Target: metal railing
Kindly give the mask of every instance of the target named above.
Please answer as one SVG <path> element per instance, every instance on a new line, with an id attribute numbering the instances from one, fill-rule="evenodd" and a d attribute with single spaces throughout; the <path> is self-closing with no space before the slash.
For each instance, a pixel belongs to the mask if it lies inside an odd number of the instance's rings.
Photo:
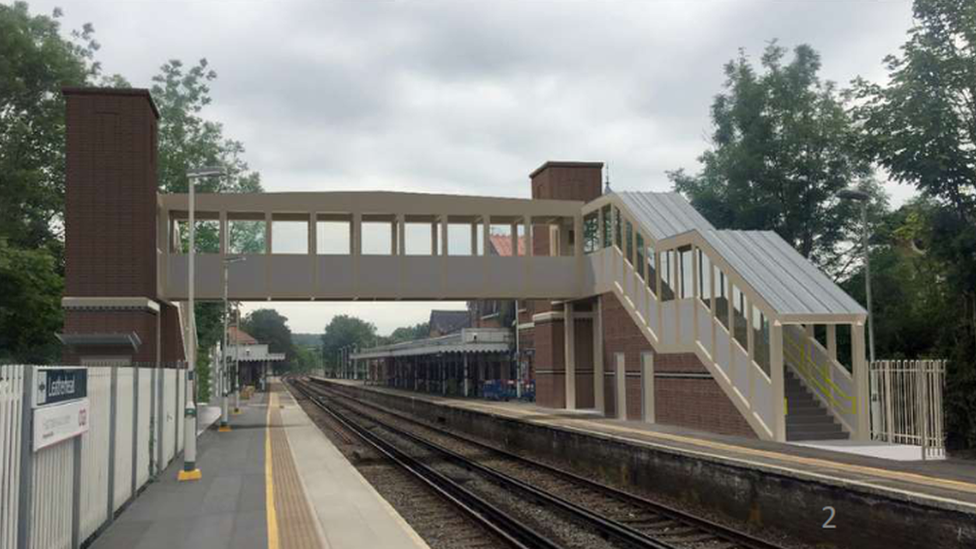
<path id="1" fill-rule="evenodd" d="M 116 512 L 137 493 L 142 486 L 166 467 L 182 449 L 182 412 L 186 396 L 186 370 L 133 365 L 87 366 L 86 431 L 65 440 L 37 448 L 33 442 L 32 416 L 40 408 L 33 402 L 36 377 L 42 367 L 26 365 L 0 365 L 0 549 L 27 547 L 42 549 L 78 547 L 111 522 Z"/>
<path id="2" fill-rule="evenodd" d="M 922 459 L 945 456 L 945 440 L 943 402 L 943 391 L 945 384 L 946 360 L 883 360 L 873 362 L 870 367 L 872 393 L 877 395 L 877 405 L 872 407 L 872 413 L 877 416 L 872 423 L 872 439 L 891 443 L 920 446 Z"/>

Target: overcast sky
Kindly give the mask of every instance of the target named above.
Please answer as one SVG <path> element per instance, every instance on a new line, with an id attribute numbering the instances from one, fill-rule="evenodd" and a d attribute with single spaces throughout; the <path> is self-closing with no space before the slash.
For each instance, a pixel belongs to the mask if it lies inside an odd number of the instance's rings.
<path id="1" fill-rule="evenodd" d="M 884 75 L 881 59 L 901 46 L 911 21 L 910 1 L 721 1 L 521 2 L 257 1 L 44 1 L 31 1 L 32 11 L 48 13 L 57 5 L 65 9 L 65 28 L 94 23 L 105 73 L 120 73 L 136 86 L 148 87 L 162 62 L 175 58 L 191 63 L 204 56 L 220 76 L 212 86 L 213 104 L 204 114 L 223 123 L 228 136 L 245 142 L 248 163 L 261 174 L 266 191 L 401 190 L 528 197 L 528 174 L 546 159 L 608 161 L 614 189 L 668 190 L 665 170 L 680 168 L 694 171 L 710 130 L 707 108 L 723 82 L 722 67 L 742 47 L 756 60 L 767 42 L 775 38 L 788 47 L 807 42 L 822 54 L 823 77 L 844 85 L 858 75 L 879 81 Z M 335 313 L 355 314 L 376 323 L 381 333 L 426 319 L 432 304 L 302 304 L 276 305 L 296 332 L 319 332 Z M 908 188 L 889 188 L 897 203 L 909 194 Z M 463 304 L 440 303 L 437 307 L 460 308 Z"/>

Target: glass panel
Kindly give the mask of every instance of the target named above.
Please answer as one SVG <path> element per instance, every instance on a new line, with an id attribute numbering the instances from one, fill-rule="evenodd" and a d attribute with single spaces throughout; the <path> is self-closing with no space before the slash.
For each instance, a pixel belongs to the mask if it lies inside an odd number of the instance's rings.
<path id="1" fill-rule="evenodd" d="M 727 293 L 728 291 L 728 281 L 721 269 L 716 269 L 716 286 L 715 290 L 716 302 L 716 306 L 715 315 L 720 321 L 722 325 L 728 329 L 728 313 L 729 301 Z"/>
<path id="2" fill-rule="evenodd" d="M 613 209 L 614 217 L 613 215 L 614 223 L 615 244 L 617 248 L 622 250 L 623 247 L 622 242 L 622 221 L 621 214 L 618 208 L 614 207 Z"/>
<path id="3" fill-rule="evenodd" d="M 219 253 L 220 238 L 219 237 L 219 220 L 204 220 L 196 219 L 195 224 L 196 229 L 194 237 L 195 245 L 195 252 L 199 254 L 215 253 Z M 176 222 L 179 238 L 179 244 L 177 248 L 177 253 L 187 254 L 189 250 L 189 224 L 188 220 L 179 220 Z"/>
<path id="4" fill-rule="evenodd" d="M 748 326 L 748 321 L 744 311 L 744 305 L 745 297 L 736 285 L 732 285 L 732 294 L 734 310 L 733 316 L 734 326 L 734 337 L 744 349 L 747 348 Z"/>
<path id="5" fill-rule="evenodd" d="M 625 227 L 626 249 L 625 254 L 626 260 L 632 264 L 633 262 L 634 241 L 633 228 L 632 224 L 628 219 L 625 223 Z"/>
<path id="6" fill-rule="evenodd" d="M 308 223 L 303 221 L 272 221 L 272 253 L 279 254 L 308 254 Z"/>
<path id="7" fill-rule="evenodd" d="M 491 250 L 489 252 L 490 255 L 498 255 L 511 257 L 520 255 L 517 249 L 513 250 L 511 242 L 512 232 L 512 225 L 504 224 L 491 224 L 489 228 Z"/>
<path id="8" fill-rule="evenodd" d="M 601 209 L 604 221 L 602 230 L 603 232 L 602 239 L 603 247 L 610 247 L 612 240 L 612 227 L 611 206 L 607 205 Z"/>
<path id="9" fill-rule="evenodd" d="M 583 248 L 584 253 L 588 254 L 596 251 L 599 247 L 599 212 L 594 211 L 583 217 L 583 231 L 584 235 Z"/>
<path id="10" fill-rule="evenodd" d="M 229 234 L 228 252 L 235 254 L 242 254 L 246 253 L 253 254 L 265 253 L 265 221 L 257 220 L 228 220 Z"/>
<path id="11" fill-rule="evenodd" d="M 694 281 L 693 280 L 692 250 L 690 247 L 679 250 L 680 261 L 679 265 L 680 271 L 680 292 L 681 298 L 688 298 L 693 296 Z"/>
<path id="12" fill-rule="evenodd" d="M 709 257 L 700 249 L 698 250 L 699 264 L 699 296 L 704 305 L 709 308 L 711 307 L 712 283 L 711 282 L 711 265 Z"/>
<path id="13" fill-rule="evenodd" d="M 361 253 L 364 255 L 391 255 L 392 226 L 390 222 L 383 222 L 371 221 L 371 222 L 361 222 Z"/>
<path id="14" fill-rule="evenodd" d="M 644 268 L 645 264 L 644 257 L 644 241 L 643 237 L 640 233 L 636 233 L 636 256 L 634 264 L 636 268 L 638 276 L 644 279 Z"/>
<path id="15" fill-rule="evenodd" d="M 754 331 L 754 360 L 767 375 L 770 375 L 770 342 L 769 321 L 758 307 L 752 306 L 753 318 L 752 327 Z"/>
<path id="16" fill-rule="evenodd" d="M 646 278 L 647 284 L 653 295 L 657 296 L 656 278 L 657 274 L 656 275 L 655 259 L 656 253 L 653 246 L 647 246 L 647 276 Z"/>
<path id="17" fill-rule="evenodd" d="M 675 254 L 674 250 L 665 250 L 661 256 L 661 300 L 666 301 L 674 299 L 675 295 L 673 289 L 673 280 L 674 276 L 673 269 Z"/>
<path id="18" fill-rule="evenodd" d="M 350 254 L 350 236 L 351 224 L 347 221 L 317 221 L 317 253 L 325 255 L 346 255 Z"/>
<path id="19" fill-rule="evenodd" d="M 452 256 L 464 256 L 473 255 L 472 246 L 472 229 L 473 225 L 469 223 L 448 223 L 448 253 Z"/>

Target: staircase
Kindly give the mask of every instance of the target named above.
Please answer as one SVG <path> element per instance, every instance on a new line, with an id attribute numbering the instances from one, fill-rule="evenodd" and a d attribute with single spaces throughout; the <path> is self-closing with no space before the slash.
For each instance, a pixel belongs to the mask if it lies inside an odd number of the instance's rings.
<path id="1" fill-rule="evenodd" d="M 784 379 L 787 404 L 786 431 L 786 441 L 840 440 L 849 438 L 849 433 L 844 431 L 841 426 L 823 406 L 819 400 L 811 394 L 792 368 L 786 367 Z"/>

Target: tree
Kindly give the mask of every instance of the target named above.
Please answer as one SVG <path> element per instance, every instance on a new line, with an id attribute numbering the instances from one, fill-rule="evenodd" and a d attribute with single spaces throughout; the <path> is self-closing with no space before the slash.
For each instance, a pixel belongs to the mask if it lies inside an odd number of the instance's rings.
<path id="1" fill-rule="evenodd" d="M 719 228 L 762 230 L 773 230 L 806 256 L 836 276 L 842 275 L 856 249 L 843 243 L 858 241 L 858 205 L 836 199 L 836 192 L 854 184 L 876 196 L 873 215 L 882 210 L 883 198 L 879 185 L 871 177 L 870 166 L 858 157 L 849 117 L 833 83 L 821 81 L 818 75 L 821 66 L 819 54 L 806 44 L 795 47 L 793 60 L 784 65 L 786 49 L 772 42 L 761 57 L 762 73 L 758 72 L 743 52 L 725 66 L 725 91 L 716 96 L 710 110 L 713 124 L 712 147 L 701 155 L 702 171 L 693 177 L 682 170 L 667 172 L 676 190 L 688 196 L 698 211 Z"/>
<path id="2" fill-rule="evenodd" d="M 322 341 L 322 355 L 326 363 L 335 366 L 336 356 L 339 350 L 349 346 L 356 346 L 363 348 L 374 345 L 377 340 L 375 325 L 359 318 L 346 315 L 337 315 L 330 321 L 321 337 Z"/>
<path id="3" fill-rule="evenodd" d="M 7 361 L 34 363 L 46 363 L 59 354 L 59 345 L 53 334 L 61 328 L 62 320 L 60 298 L 63 287 L 62 278 L 55 271 L 55 259 L 51 253 L 45 250 L 22 250 L 8 246 L 4 239 L 0 238 L 0 290 L 0 363 Z"/>
<path id="4" fill-rule="evenodd" d="M 244 150 L 242 143 L 226 138 L 221 124 L 206 120 L 202 116 L 203 109 L 212 103 L 209 85 L 218 77 L 205 58 L 185 71 L 182 61 L 172 59 L 160 67 L 160 73 L 153 77 L 152 95 L 160 112 L 158 132 L 159 162 L 159 191 L 172 193 L 188 192 L 189 181 L 186 175 L 190 169 L 218 165 L 224 168 L 225 176 L 197 180 L 196 192 L 206 193 L 229 192 L 262 192 L 259 174 L 250 170 L 243 158 Z M 198 353 L 198 374 L 202 373 L 202 363 L 199 358 L 205 355 L 221 336 L 224 313 L 221 302 L 198 302 L 195 307 L 199 346 Z M 230 241 L 238 243 L 242 252 L 257 252 L 263 250 L 263 231 L 256 224 L 233 224 Z M 197 223 L 196 245 L 197 251 L 216 251 L 219 247 L 219 228 L 211 223 Z M 188 251 L 188 231 L 181 231 L 182 249 Z"/>
<path id="5" fill-rule="evenodd" d="M 292 342 L 291 331 L 287 324 L 288 319 L 273 309 L 258 309 L 248 314 L 243 320 L 241 324 L 242 329 L 260 342 L 268 344 L 270 352 L 285 353 L 288 363 L 295 358 L 295 349 Z"/>
<path id="6" fill-rule="evenodd" d="M 976 447 L 976 317 L 976 4 L 967 0 L 916 0 L 913 6 L 914 22 L 900 55 L 890 55 L 884 60 L 889 73 L 885 86 L 856 79 L 854 117 L 861 133 L 860 146 L 867 156 L 885 168 L 894 180 L 912 185 L 932 202 L 919 218 L 914 229 L 924 246 L 926 262 L 938 271 L 937 283 L 946 290 L 941 306 L 946 314 L 931 318 L 941 326 L 931 352 L 949 359 L 946 393 L 947 426 L 951 445 Z"/>
<path id="7" fill-rule="evenodd" d="M 397 328 L 388 336 L 383 339 L 384 344 L 390 344 L 421 339 L 428 337 L 429 333 L 429 322 L 423 322 L 412 326 L 402 327 Z"/>

